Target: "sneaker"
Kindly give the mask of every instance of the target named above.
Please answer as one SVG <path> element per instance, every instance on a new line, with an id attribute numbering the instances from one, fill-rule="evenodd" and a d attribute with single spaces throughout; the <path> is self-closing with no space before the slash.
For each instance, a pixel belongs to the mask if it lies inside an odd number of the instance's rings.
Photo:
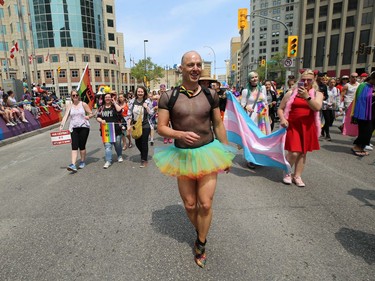
<path id="1" fill-rule="evenodd" d="M 285 174 L 283 178 L 283 183 L 286 184 L 290 185 L 292 182 L 292 178 L 291 173 L 287 173 L 289 174 Z"/>
<path id="2" fill-rule="evenodd" d="M 67 168 L 67 170 L 73 172 L 77 172 L 77 169 L 76 165 L 72 164 L 70 164 Z"/>
<path id="3" fill-rule="evenodd" d="M 118 162 L 121 163 L 124 161 L 123 157 L 121 156 L 118 157 Z"/>
<path id="4" fill-rule="evenodd" d="M 305 187 L 305 184 L 302 180 L 300 176 L 296 176 L 298 177 L 293 177 L 292 181 L 299 187 Z"/>
<path id="5" fill-rule="evenodd" d="M 147 165 L 148 164 L 147 161 L 141 161 L 140 169 L 141 168 L 145 168 Z"/>
<path id="6" fill-rule="evenodd" d="M 248 168 L 251 169 L 255 169 L 256 167 L 256 165 L 254 163 L 250 162 L 248 162 L 247 165 Z"/>
<path id="7" fill-rule="evenodd" d="M 173 143 L 173 139 L 169 139 L 168 141 L 169 143 Z"/>
<path id="8" fill-rule="evenodd" d="M 5 126 L 14 126 L 14 124 L 9 122 L 5 124 L 7 125 Z"/>
<path id="9" fill-rule="evenodd" d="M 370 143 L 369 146 L 372 147 L 373 147 L 373 144 Z"/>
<path id="10" fill-rule="evenodd" d="M 106 161 L 103 167 L 105 169 L 109 168 L 111 165 L 112 164 L 108 161 Z"/>
<path id="11" fill-rule="evenodd" d="M 165 137 L 163 143 L 166 144 L 168 143 L 168 139 L 166 138 Z"/>
<path id="12" fill-rule="evenodd" d="M 373 151 L 373 147 L 370 145 L 366 145 L 364 148 L 365 151 Z"/>
<path id="13" fill-rule="evenodd" d="M 23 119 L 22 122 L 26 123 L 30 123 L 25 119 Z"/>
<path id="14" fill-rule="evenodd" d="M 85 166 L 85 162 L 81 161 L 79 164 L 78 168 L 81 169 L 83 169 Z"/>

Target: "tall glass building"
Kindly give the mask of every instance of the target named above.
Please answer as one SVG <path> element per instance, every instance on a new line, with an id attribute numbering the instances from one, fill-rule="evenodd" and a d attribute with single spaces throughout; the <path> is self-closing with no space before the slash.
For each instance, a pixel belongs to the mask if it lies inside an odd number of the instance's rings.
<path id="1" fill-rule="evenodd" d="M 103 17 L 103 6 L 102 1 L 84 0 L 29 0 L 30 11 L 35 48 L 71 47 L 80 48 L 89 48 L 105 50 L 105 41 Z"/>
<path id="2" fill-rule="evenodd" d="M 71 90 L 77 87 L 86 64 L 89 64 L 91 82 L 93 89 L 97 90 L 100 86 L 105 85 L 118 92 L 130 90 L 130 70 L 125 68 L 124 39 L 123 34 L 116 31 L 116 22 L 114 0 L 21 0 L 23 6 L 19 9 L 17 0 L 8 0 L 0 9 L 0 18 L 2 22 L 2 35 L 0 39 L 0 59 L 3 66 L 7 64 L 9 68 L 3 67 L 0 73 L 3 79 L 13 78 L 18 79 L 28 78 L 29 81 L 41 84 L 45 83 L 47 88 L 61 96 L 67 95 Z M 9 51 L 16 41 L 20 47 L 20 51 L 16 53 L 13 59 L 9 59 Z M 23 46 L 23 36 L 21 30 L 23 22 L 27 50 Z M 18 12 L 21 11 L 21 18 Z"/>

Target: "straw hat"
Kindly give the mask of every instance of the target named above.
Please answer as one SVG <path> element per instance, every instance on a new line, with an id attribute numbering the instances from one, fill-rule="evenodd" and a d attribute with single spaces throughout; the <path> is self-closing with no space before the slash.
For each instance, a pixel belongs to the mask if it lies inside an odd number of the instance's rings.
<path id="1" fill-rule="evenodd" d="M 209 75 L 209 73 L 208 69 L 202 69 L 200 79 L 199 77 L 199 81 L 207 81 L 216 82 L 217 80 L 213 78 L 212 79 Z"/>

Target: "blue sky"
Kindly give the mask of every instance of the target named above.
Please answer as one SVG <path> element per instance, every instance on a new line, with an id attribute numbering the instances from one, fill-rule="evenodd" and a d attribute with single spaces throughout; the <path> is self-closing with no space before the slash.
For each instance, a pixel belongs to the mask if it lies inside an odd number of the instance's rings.
<path id="1" fill-rule="evenodd" d="M 152 61 L 161 66 L 179 64 L 181 57 L 186 51 L 195 50 L 199 52 L 204 60 L 214 62 L 214 55 L 211 49 L 203 46 L 209 46 L 214 50 L 216 57 L 216 74 L 225 74 L 225 60 L 230 58 L 230 39 L 239 35 L 237 25 L 237 14 L 238 8 L 245 8 L 249 6 L 249 0 L 187 0 L 183 1 L 169 0 L 115 0 L 117 31 L 124 33 L 125 54 L 127 62 L 125 66 L 130 67 L 130 56 L 137 61 L 144 58 L 144 39 L 149 40 L 146 44 L 146 51 L 147 57 L 151 57 Z"/>

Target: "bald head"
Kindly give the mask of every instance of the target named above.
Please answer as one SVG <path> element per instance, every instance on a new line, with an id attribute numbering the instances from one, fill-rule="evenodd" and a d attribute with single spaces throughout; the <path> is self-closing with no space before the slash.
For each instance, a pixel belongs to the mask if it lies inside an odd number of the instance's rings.
<path id="1" fill-rule="evenodd" d="M 181 61 L 181 65 L 183 65 L 186 60 L 187 57 L 191 57 L 194 56 L 199 57 L 200 61 L 201 60 L 201 56 L 195 51 L 189 51 L 187 52 L 182 56 Z"/>

